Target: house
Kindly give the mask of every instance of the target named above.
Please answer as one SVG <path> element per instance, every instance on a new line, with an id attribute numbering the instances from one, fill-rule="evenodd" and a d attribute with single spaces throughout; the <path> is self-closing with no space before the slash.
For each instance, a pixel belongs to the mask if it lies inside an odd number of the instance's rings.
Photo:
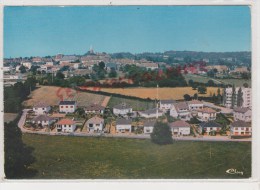
<path id="1" fill-rule="evenodd" d="M 252 128 L 250 124 L 245 122 L 246 121 L 237 120 L 239 121 L 234 121 L 234 122 L 230 124 L 230 134 L 231 138 L 233 136 L 251 136 L 252 134 Z"/>
<path id="2" fill-rule="evenodd" d="M 158 108 L 154 108 L 152 109 L 151 109 L 144 111 L 139 112 L 140 116 L 146 118 L 156 118 L 157 116 L 159 117 L 163 115 L 164 113 L 160 110 Z"/>
<path id="3" fill-rule="evenodd" d="M 59 112 L 70 113 L 74 113 L 77 108 L 77 104 L 76 101 L 60 101 L 59 106 Z"/>
<path id="4" fill-rule="evenodd" d="M 144 132 L 143 130 L 144 134 L 151 134 L 153 131 L 154 126 L 156 122 L 155 120 L 151 120 L 149 121 L 145 121 L 144 124 Z"/>
<path id="5" fill-rule="evenodd" d="M 131 113 L 133 112 L 131 107 L 125 103 L 122 103 L 113 107 L 113 113 L 116 115 L 128 115 L 126 114 Z"/>
<path id="6" fill-rule="evenodd" d="M 220 125 L 220 124 L 213 121 L 209 121 L 207 122 L 203 122 L 199 124 L 199 128 L 198 129 L 201 134 L 206 133 L 208 135 L 209 135 L 211 131 L 215 131 L 218 132 L 222 129 L 222 125 Z"/>
<path id="7" fill-rule="evenodd" d="M 204 105 L 202 101 L 196 100 L 192 100 L 188 102 L 189 109 L 192 111 L 195 110 L 202 109 Z"/>
<path id="8" fill-rule="evenodd" d="M 27 68 L 30 69 L 32 65 L 32 63 L 30 62 L 23 62 L 22 65 Z"/>
<path id="9" fill-rule="evenodd" d="M 189 124 L 186 122 L 182 120 L 178 120 L 178 121 L 173 122 L 169 124 L 171 130 L 173 135 L 190 135 L 190 124 Z"/>
<path id="10" fill-rule="evenodd" d="M 210 108 L 202 108 L 204 109 L 197 110 L 198 114 L 198 120 L 203 121 L 212 121 L 216 119 L 217 112 L 214 110 Z"/>
<path id="11" fill-rule="evenodd" d="M 251 122 L 252 118 L 250 117 L 252 117 L 252 113 L 251 109 L 247 108 L 235 108 L 234 107 L 233 112 L 234 121 L 238 121 L 239 120 L 247 122 Z"/>
<path id="12" fill-rule="evenodd" d="M 115 70 L 119 69 L 116 67 L 118 67 L 116 63 L 106 63 L 105 68 L 107 71 Z"/>
<path id="13" fill-rule="evenodd" d="M 106 108 L 102 106 L 97 104 L 92 104 L 88 106 L 84 109 L 86 114 L 91 113 L 99 114 L 103 114 L 105 109 Z"/>
<path id="14" fill-rule="evenodd" d="M 35 117 L 32 119 L 32 123 L 40 124 L 44 127 L 45 126 L 50 126 L 54 121 L 55 123 L 55 119 L 44 114 L 43 115 L 39 115 Z"/>
<path id="15" fill-rule="evenodd" d="M 172 108 L 170 110 L 170 116 L 175 117 L 173 118 L 178 118 L 182 120 L 187 121 L 191 119 L 191 113 L 189 109 L 188 103 L 186 102 L 181 102 L 173 104 Z"/>
<path id="16" fill-rule="evenodd" d="M 171 109 L 171 108 L 176 101 L 172 100 L 161 100 L 159 104 L 159 108 L 165 112 Z"/>
<path id="17" fill-rule="evenodd" d="M 101 132 L 103 130 L 104 124 L 104 119 L 97 116 L 95 116 L 91 118 L 86 122 L 87 130 L 89 132 Z"/>
<path id="18" fill-rule="evenodd" d="M 56 123 L 56 126 L 57 132 L 70 132 L 70 133 L 75 131 L 76 127 L 76 125 L 75 121 L 74 121 L 71 119 L 63 118 L 65 119 L 62 119 Z"/>
<path id="19" fill-rule="evenodd" d="M 243 101 L 242 100 L 242 105 L 238 107 L 246 107 L 250 108 L 252 104 L 252 93 L 251 88 L 239 87 L 236 87 L 234 91 L 235 91 L 233 94 L 233 88 L 231 87 L 224 89 L 225 96 L 225 100 L 224 105 L 229 108 L 233 107 L 232 106 L 232 102 L 233 98 L 236 100 L 238 99 L 238 93 L 240 89 L 241 88 L 241 93 L 242 97 L 241 97 Z M 237 107 L 237 101 L 236 101 L 235 101 L 233 106 L 236 107 Z M 234 97 L 232 97 L 233 95 Z"/>
<path id="20" fill-rule="evenodd" d="M 129 132 L 131 133 L 132 129 L 131 131 L 132 125 L 131 126 L 132 122 L 132 121 L 127 119 L 121 118 L 120 118 L 116 120 L 116 132 L 118 133 L 122 133 Z"/>
<path id="21" fill-rule="evenodd" d="M 36 115 L 39 115 L 49 113 L 49 112 L 51 109 L 50 105 L 49 105 L 44 102 L 38 102 L 38 103 L 34 105 L 33 110 Z"/>

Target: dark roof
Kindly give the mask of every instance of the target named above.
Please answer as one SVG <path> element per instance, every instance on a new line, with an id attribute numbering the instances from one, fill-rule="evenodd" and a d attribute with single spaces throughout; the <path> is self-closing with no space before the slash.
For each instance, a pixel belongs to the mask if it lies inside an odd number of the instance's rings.
<path id="1" fill-rule="evenodd" d="M 144 122 L 144 127 L 147 126 L 154 126 L 156 122 L 155 120 L 149 120 Z"/>
<path id="2" fill-rule="evenodd" d="M 180 109 L 184 109 L 189 110 L 189 107 L 187 102 L 178 102 L 180 103 L 176 103 L 175 106 L 176 108 L 177 106 L 178 111 Z"/>
<path id="3" fill-rule="evenodd" d="M 77 57 L 73 55 L 66 55 L 62 57 L 61 61 L 73 61 L 77 59 Z"/>
<path id="4" fill-rule="evenodd" d="M 59 105 L 75 105 L 76 101 L 60 101 Z"/>
<path id="5" fill-rule="evenodd" d="M 120 104 L 113 107 L 114 108 L 123 110 L 121 109 L 130 109 L 131 108 L 128 104 L 122 103 Z"/>
<path id="6" fill-rule="evenodd" d="M 245 113 L 251 109 L 247 108 L 244 108 L 236 107 L 238 108 L 234 108 L 234 112 Z"/>
<path id="7" fill-rule="evenodd" d="M 116 125 L 128 125 L 132 123 L 132 121 L 128 119 L 127 119 L 120 118 L 116 120 Z"/>
<path id="8" fill-rule="evenodd" d="M 161 102 L 160 100 L 161 104 L 172 104 L 176 102 L 175 100 L 161 100 Z"/>
<path id="9" fill-rule="evenodd" d="M 157 113 L 156 109 L 157 110 L 156 108 L 151 108 L 153 109 L 146 110 L 141 112 L 141 113 L 148 114 L 156 114 Z M 162 113 L 163 112 L 158 109 L 158 113 Z"/>
<path id="10" fill-rule="evenodd" d="M 180 120 L 170 123 L 170 127 L 176 128 L 175 127 L 177 128 L 178 127 L 190 127 L 190 124 L 182 120 Z"/>
<path id="11" fill-rule="evenodd" d="M 102 106 L 97 104 L 92 104 L 88 106 L 85 108 L 85 110 L 90 111 L 96 111 L 103 110 L 106 108 Z"/>
<path id="12" fill-rule="evenodd" d="M 31 120 L 36 122 L 41 121 L 49 121 L 54 120 L 54 119 L 46 115 L 40 115 L 35 117 Z"/>
<path id="13" fill-rule="evenodd" d="M 204 128 L 211 127 L 222 127 L 222 125 L 220 125 L 220 124 L 213 121 L 208 121 L 210 122 L 203 122 L 199 124 L 199 126 Z"/>
<path id="14" fill-rule="evenodd" d="M 49 105 L 45 102 L 39 102 L 34 105 L 35 108 L 39 108 L 48 107 Z"/>
<path id="15" fill-rule="evenodd" d="M 236 121 L 230 124 L 232 127 L 250 127 L 252 126 L 247 123 L 243 121 L 239 120 L 237 121 Z"/>

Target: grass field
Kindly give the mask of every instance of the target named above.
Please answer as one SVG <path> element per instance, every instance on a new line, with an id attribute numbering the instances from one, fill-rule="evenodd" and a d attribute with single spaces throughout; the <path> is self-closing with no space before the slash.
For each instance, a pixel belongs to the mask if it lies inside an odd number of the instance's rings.
<path id="1" fill-rule="evenodd" d="M 29 98 L 31 98 L 23 103 L 26 106 L 32 106 L 36 103 L 40 101 L 44 101 L 50 105 L 58 105 L 59 101 L 63 98 L 64 100 L 68 99 L 77 100 L 79 106 L 85 106 L 89 105 L 93 103 L 102 104 L 103 101 L 106 96 L 93 94 L 91 93 L 75 91 L 74 89 L 63 88 L 59 87 L 49 86 L 40 86 L 39 88 L 33 91 Z M 71 95 L 71 98 L 67 97 Z"/>
<path id="2" fill-rule="evenodd" d="M 152 143 L 148 140 L 105 138 L 70 137 L 64 136 L 46 136 L 23 134 L 23 141 L 28 145 L 34 148 L 34 155 L 37 161 L 30 167 L 38 171 L 34 178 L 41 179 L 113 179 L 127 179 L 144 178 L 148 179 L 161 178 L 167 179 L 188 178 L 247 178 L 251 176 L 251 143 L 241 142 L 184 142 L 178 141 L 171 145 L 158 146 Z M 226 170 L 232 168 L 245 172 L 243 175 L 233 174 L 235 175 L 227 174 Z"/>
<path id="3" fill-rule="evenodd" d="M 112 96 L 109 101 L 108 106 L 112 108 L 112 107 L 121 103 L 125 103 L 131 105 L 133 109 L 134 110 L 135 110 L 139 111 L 148 109 L 155 108 L 155 102 L 150 102 L 139 100 L 135 100 L 124 98 L 114 97 Z"/>
<path id="4" fill-rule="evenodd" d="M 157 89 L 155 88 L 145 88 L 141 87 L 139 88 L 101 88 L 101 91 L 118 94 L 121 94 L 129 96 L 139 97 L 144 99 L 148 98 L 152 99 L 156 99 L 157 95 Z M 182 100 L 184 95 L 188 93 L 191 97 L 192 96 L 196 93 L 198 93 L 197 90 L 192 90 L 192 88 L 190 87 L 178 87 L 172 88 L 168 87 L 166 88 L 158 88 L 158 98 L 161 99 L 169 99 Z M 216 93 L 217 95 L 217 89 L 219 88 L 213 87 L 207 87 L 207 94 L 199 94 L 199 96 L 208 96 L 211 94 Z"/>
<path id="5" fill-rule="evenodd" d="M 206 83 L 210 80 L 213 80 L 216 84 L 220 84 L 220 83 L 233 85 L 234 84 L 236 86 L 243 86 L 244 83 L 250 84 L 248 85 L 251 86 L 251 80 L 239 79 L 214 79 L 207 77 L 200 76 L 198 75 L 191 74 L 187 74 L 185 75 L 184 76 L 186 81 L 188 82 L 189 80 L 193 80 L 195 82 Z"/>

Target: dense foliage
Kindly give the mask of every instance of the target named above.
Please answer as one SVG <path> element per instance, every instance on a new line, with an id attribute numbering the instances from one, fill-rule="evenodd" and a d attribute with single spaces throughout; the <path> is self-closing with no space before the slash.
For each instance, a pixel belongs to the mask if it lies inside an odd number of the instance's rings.
<path id="1" fill-rule="evenodd" d="M 153 132 L 151 134 L 151 138 L 152 142 L 160 145 L 169 144 L 173 143 L 172 135 L 170 129 L 169 125 L 167 123 L 157 122 L 156 123 L 154 127 Z"/>

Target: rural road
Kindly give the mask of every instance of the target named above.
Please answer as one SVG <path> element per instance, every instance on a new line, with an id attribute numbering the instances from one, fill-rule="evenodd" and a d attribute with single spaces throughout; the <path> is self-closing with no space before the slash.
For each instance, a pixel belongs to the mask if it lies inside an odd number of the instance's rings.
<path id="1" fill-rule="evenodd" d="M 233 113 L 233 110 L 229 108 L 218 106 L 214 105 L 214 104 L 209 102 L 203 101 L 203 104 L 208 107 L 222 110 L 220 112 L 224 114 L 228 114 Z"/>
<path id="2" fill-rule="evenodd" d="M 23 127 L 25 123 L 27 112 L 31 110 L 32 109 L 23 109 L 23 112 L 21 117 L 18 123 L 18 126 L 22 131 L 25 130 Z"/>

